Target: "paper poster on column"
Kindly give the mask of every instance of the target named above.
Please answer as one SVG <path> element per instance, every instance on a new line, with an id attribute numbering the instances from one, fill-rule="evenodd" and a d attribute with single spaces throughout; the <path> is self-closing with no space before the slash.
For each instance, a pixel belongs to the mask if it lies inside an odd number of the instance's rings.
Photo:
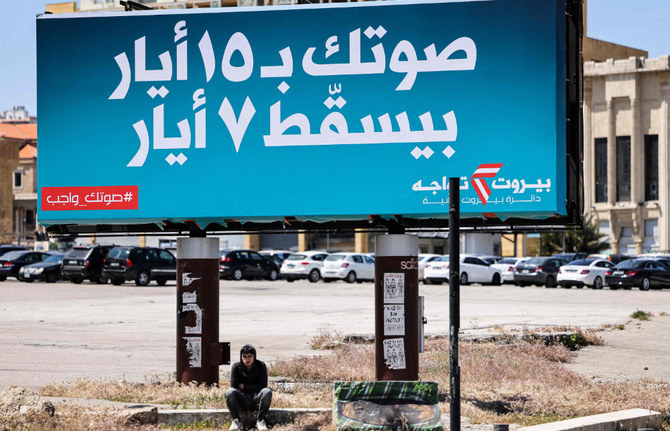
<path id="1" fill-rule="evenodd" d="M 405 273 L 384 273 L 384 303 L 400 304 L 404 303 Z"/>
<path id="2" fill-rule="evenodd" d="M 406 362 L 405 357 L 404 342 L 403 338 L 395 338 L 393 339 L 387 339 L 383 341 L 384 357 L 387 366 L 391 369 L 406 369 Z"/>
<path id="3" fill-rule="evenodd" d="M 405 326 L 404 305 L 398 304 L 392 305 L 384 305 L 384 335 L 388 336 L 396 335 L 405 336 Z"/>

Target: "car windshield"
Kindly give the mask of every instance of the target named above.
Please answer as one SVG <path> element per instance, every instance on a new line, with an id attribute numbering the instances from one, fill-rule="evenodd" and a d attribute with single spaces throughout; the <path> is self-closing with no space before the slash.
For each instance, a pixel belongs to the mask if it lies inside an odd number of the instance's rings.
<path id="1" fill-rule="evenodd" d="M 69 257 L 80 258 L 85 258 L 90 250 L 87 248 L 82 248 L 76 247 L 72 249 L 67 253 L 68 258 Z"/>
<path id="2" fill-rule="evenodd" d="M 517 261 L 517 259 L 502 259 L 497 263 L 502 264 L 515 264 Z"/>
<path id="3" fill-rule="evenodd" d="M 291 261 L 296 260 L 303 260 L 307 258 L 307 256 L 303 254 L 292 254 L 285 259 Z"/>
<path id="4" fill-rule="evenodd" d="M 645 261 L 639 260 L 625 260 L 627 261 L 622 262 L 617 265 L 616 265 L 615 269 L 619 269 L 623 270 L 639 268 L 645 265 Z"/>
<path id="5" fill-rule="evenodd" d="M 28 252 L 26 251 L 12 251 L 2 255 L 2 259 L 5 260 L 14 260 L 19 258 Z"/>
<path id="6" fill-rule="evenodd" d="M 63 259 L 63 255 L 51 255 L 43 262 L 48 263 L 61 263 Z"/>
<path id="7" fill-rule="evenodd" d="M 126 259 L 130 250 L 123 248 L 114 248 L 109 251 L 107 257 L 112 258 Z"/>
<path id="8" fill-rule="evenodd" d="M 524 264 L 535 265 L 541 265 L 545 263 L 546 259 L 542 258 L 532 258 L 525 262 L 524 263 Z"/>
<path id="9" fill-rule="evenodd" d="M 433 261 L 436 262 L 449 262 L 449 256 L 443 256 Z"/>
<path id="10" fill-rule="evenodd" d="M 339 254 L 332 254 L 334 255 L 330 255 L 325 259 L 328 261 L 338 261 L 342 260 L 346 258 L 346 255 Z"/>

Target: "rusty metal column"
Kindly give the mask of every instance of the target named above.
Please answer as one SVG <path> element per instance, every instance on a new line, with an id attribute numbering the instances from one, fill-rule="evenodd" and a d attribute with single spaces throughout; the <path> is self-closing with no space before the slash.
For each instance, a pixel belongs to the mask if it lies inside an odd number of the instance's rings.
<path id="1" fill-rule="evenodd" d="M 219 383 L 218 367 L 222 362 L 221 347 L 218 342 L 219 334 L 219 263 L 218 238 L 190 237 L 177 239 L 177 381 L 181 383 L 197 382 L 210 385 Z"/>
<path id="2" fill-rule="evenodd" d="M 418 268 L 418 237 L 411 235 L 397 234 L 377 235 L 376 242 L 375 271 L 375 336 L 376 380 L 418 380 L 419 349 Z"/>

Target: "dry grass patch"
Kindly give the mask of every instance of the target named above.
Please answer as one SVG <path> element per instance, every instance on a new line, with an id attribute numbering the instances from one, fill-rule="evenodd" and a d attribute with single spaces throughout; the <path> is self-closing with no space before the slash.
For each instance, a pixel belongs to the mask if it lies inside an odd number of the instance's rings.
<path id="1" fill-rule="evenodd" d="M 562 346 L 547 346 L 538 342 L 496 343 L 461 342 L 459 354 L 462 384 L 462 414 L 476 423 L 519 423 L 527 425 L 636 407 L 652 409 L 666 414 L 670 413 L 670 385 L 651 382 L 599 382 L 571 371 L 564 364 L 572 360 L 574 353 Z M 269 368 L 272 375 L 292 383 L 272 382 L 274 407 L 331 407 L 333 402 L 332 383 L 339 380 L 374 380 L 374 345 L 345 345 L 320 356 L 292 358 L 271 363 Z M 186 408 L 225 408 L 224 389 L 184 385 L 156 381 L 142 384 L 105 381 L 80 381 L 75 383 L 46 386 L 40 395 L 98 398 L 129 402 L 166 404 Z M 421 380 L 437 382 L 440 388 L 440 409 L 445 415 L 449 408 L 449 343 L 446 338 L 426 341 L 426 352 L 420 356 Z M 332 430 L 332 425 L 323 423 L 324 418 L 314 417 L 297 424 L 275 427 L 276 431 L 293 430 Z"/>

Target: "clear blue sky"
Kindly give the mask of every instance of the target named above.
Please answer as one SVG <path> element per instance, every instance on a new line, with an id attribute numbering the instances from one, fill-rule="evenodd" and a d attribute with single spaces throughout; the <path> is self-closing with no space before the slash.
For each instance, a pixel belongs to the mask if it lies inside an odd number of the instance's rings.
<path id="1" fill-rule="evenodd" d="M 15 105 L 24 105 L 32 115 L 37 114 L 36 104 L 35 27 L 35 15 L 44 11 L 45 4 L 59 2 L 65 0 L 0 0 L 0 110 L 6 110 Z M 649 51 L 650 58 L 662 55 L 670 55 L 670 0 L 588 0 L 588 36 Z"/>

